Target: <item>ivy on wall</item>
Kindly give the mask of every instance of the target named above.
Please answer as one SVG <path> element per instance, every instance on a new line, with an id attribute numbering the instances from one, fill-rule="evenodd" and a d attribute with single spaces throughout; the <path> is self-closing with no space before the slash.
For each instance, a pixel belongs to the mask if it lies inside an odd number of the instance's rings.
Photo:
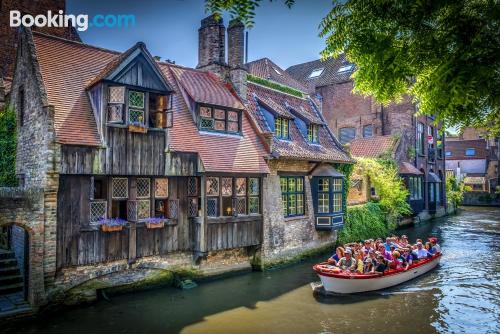
<path id="1" fill-rule="evenodd" d="M 9 106 L 0 111 L 0 186 L 7 187 L 17 186 L 17 180 L 15 172 L 16 146 L 17 146 L 16 129 L 16 116 L 14 108 Z"/>
<path id="2" fill-rule="evenodd" d="M 388 236 L 393 229 L 393 227 L 388 224 L 385 218 L 385 213 L 382 209 L 379 203 L 370 202 L 365 204 L 356 206 L 348 207 L 344 227 L 339 233 L 337 241 L 340 244 L 344 244 L 357 241 L 380 237 L 382 238 Z"/>

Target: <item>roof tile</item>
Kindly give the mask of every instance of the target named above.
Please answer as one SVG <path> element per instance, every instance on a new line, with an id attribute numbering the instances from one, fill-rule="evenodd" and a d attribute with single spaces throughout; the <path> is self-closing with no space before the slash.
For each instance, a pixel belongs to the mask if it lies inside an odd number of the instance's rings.
<path id="1" fill-rule="evenodd" d="M 386 136 L 378 136 L 367 138 L 362 138 L 354 139 L 350 144 L 350 151 L 353 157 L 365 157 L 378 158 L 389 151 L 393 154 L 397 140 L 392 136 L 388 135 Z"/>

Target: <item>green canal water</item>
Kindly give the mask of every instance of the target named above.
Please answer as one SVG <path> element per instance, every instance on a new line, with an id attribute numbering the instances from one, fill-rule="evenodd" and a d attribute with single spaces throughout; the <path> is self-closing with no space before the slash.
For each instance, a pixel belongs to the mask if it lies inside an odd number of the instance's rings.
<path id="1" fill-rule="evenodd" d="M 438 236 L 444 253 L 440 266 L 428 274 L 399 286 L 379 292 L 359 295 L 324 297 L 314 296 L 309 283 L 319 280 L 311 269 L 312 264 L 321 259 L 315 259 L 279 270 L 261 273 L 257 272 L 202 284 L 193 290 L 183 291 L 167 288 L 117 296 L 108 301 L 101 301 L 89 306 L 59 312 L 32 322 L 2 325 L 1 333 L 61 333 L 68 334 L 163 333 L 371 333 L 376 331 L 380 333 L 500 333 L 499 252 L 500 209 L 484 208 L 466 208 L 458 215 L 444 218 L 399 231 L 412 239 L 433 235 Z"/>

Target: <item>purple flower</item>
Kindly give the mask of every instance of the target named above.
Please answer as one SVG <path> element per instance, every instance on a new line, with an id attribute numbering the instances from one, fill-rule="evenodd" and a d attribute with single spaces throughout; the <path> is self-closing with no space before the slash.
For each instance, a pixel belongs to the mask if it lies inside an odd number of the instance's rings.
<path id="1" fill-rule="evenodd" d="M 108 219 L 103 219 L 99 220 L 98 224 L 102 225 L 113 226 L 123 226 L 127 224 L 128 222 L 129 221 L 119 218 L 106 218 Z"/>

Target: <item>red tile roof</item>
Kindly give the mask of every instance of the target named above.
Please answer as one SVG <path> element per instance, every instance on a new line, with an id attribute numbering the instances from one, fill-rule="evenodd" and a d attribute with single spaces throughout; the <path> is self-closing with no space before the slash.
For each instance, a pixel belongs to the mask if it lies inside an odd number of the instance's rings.
<path id="1" fill-rule="evenodd" d="M 487 148 L 487 144 L 485 139 L 478 139 L 474 140 L 464 140 L 450 141 L 446 141 L 445 146 L 445 152 L 451 152 L 451 156 L 449 155 L 446 156 L 446 160 L 467 160 L 482 159 L 486 159 L 488 155 Z M 470 148 L 475 149 L 475 156 L 465 156 L 465 150 Z"/>
<path id="2" fill-rule="evenodd" d="M 312 144 L 308 143 L 296 125 L 294 121 L 291 121 L 289 129 L 290 135 L 290 140 L 284 140 L 273 138 L 272 148 L 273 150 L 272 154 L 281 158 L 285 158 L 301 160 L 337 162 L 353 162 L 336 141 L 331 134 L 323 121 L 319 122 L 324 125 L 319 128 L 319 140 L 320 144 Z M 247 109 L 258 125 L 262 134 L 272 132 L 258 107 L 259 100 L 271 100 L 281 109 L 288 110 L 290 107 L 302 113 L 304 118 L 310 117 L 316 119 L 320 118 L 309 99 L 303 99 L 283 93 L 249 82 L 247 88 Z"/>
<path id="3" fill-rule="evenodd" d="M 215 74 L 211 73 L 178 66 L 172 66 L 171 69 L 175 77 L 180 83 L 190 97 L 197 103 L 203 103 L 240 109 L 245 109 L 239 98 L 235 96 Z"/>
<path id="4" fill-rule="evenodd" d="M 399 173 L 402 174 L 423 175 L 424 174 L 409 162 L 401 162 L 399 165 Z"/>
<path id="5" fill-rule="evenodd" d="M 118 57 L 119 53 L 94 47 L 77 42 L 70 41 L 33 32 L 33 39 L 44 85 L 47 93 L 48 103 L 55 107 L 55 128 L 57 141 L 62 144 L 97 146 L 101 145 L 95 120 L 85 88 L 112 60 Z"/>
<path id="6" fill-rule="evenodd" d="M 267 58 L 263 58 L 247 63 L 246 65 L 250 74 L 261 78 L 271 80 L 284 85 L 294 88 L 303 92 L 307 92 L 309 90 L 302 83 L 296 80 L 285 71 L 269 59 Z"/>
<path id="7" fill-rule="evenodd" d="M 350 151 L 353 157 L 366 157 L 377 158 L 384 154 L 388 152 L 393 153 L 397 144 L 397 140 L 392 136 L 389 135 L 385 136 L 378 136 L 367 138 L 362 138 L 354 139 L 350 144 Z"/>
<path id="8" fill-rule="evenodd" d="M 184 68 L 172 64 L 161 63 L 160 68 L 175 91 L 173 107 L 174 117 L 173 127 L 170 132 L 171 143 L 170 148 L 174 151 L 198 153 L 206 172 L 245 173 L 270 173 L 264 157 L 268 154 L 252 126 L 245 110 L 242 119 L 242 128 L 243 136 L 199 132 L 188 105 L 189 104 L 180 93 L 179 84 L 183 87 L 190 85 L 191 89 L 195 88 L 201 92 L 195 92 L 195 96 L 201 96 L 203 91 L 212 91 L 217 90 L 225 98 L 220 100 L 211 100 L 213 104 L 234 101 L 230 96 L 230 90 L 223 85 L 213 88 L 218 81 L 206 72 Z M 232 107 L 239 107 L 235 102 Z"/>

